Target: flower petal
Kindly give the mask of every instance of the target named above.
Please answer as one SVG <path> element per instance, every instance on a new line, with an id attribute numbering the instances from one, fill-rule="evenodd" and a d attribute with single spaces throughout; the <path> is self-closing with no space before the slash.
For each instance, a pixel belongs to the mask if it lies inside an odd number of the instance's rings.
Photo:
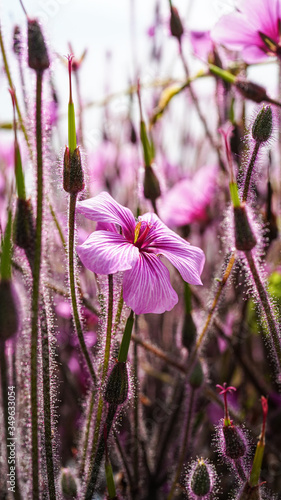
<path id="1" fill-rule="evenodd" d="M 92 220 L 103 223 L 115 223 L 122 227 L 125 237 L 133 241 L 134 237 L 135 221 L 133 214 L 128 208 L 124 207 L 118 203 L 106 192 L 103 192 L 92 198 L 77 203 L 77 212 L 81 213 L 86 217 Z"/>
<path id="2" fill-rule="evenodd" d="M 204 253 L 200 248 L 192 246 L 186 241 L 178 235 L 172 231 L 154 214 L 147 213 L 140 217 L 140 219 L 145 221 L 151 226 L 145 241 L 145 247 L 143 247 L 143 251 L 151 252 L 163 255 L 165 257 L 177 268 L 184 280 L 191 284 L 202 284 L 200 277 L 204 266 L 205 258 Z"/>
<path id="3" fill-rule="evenodd" d="M 112 274 L 120 271 L 124 271 L 132 268 L 138 259 L 139 251 L 135 246 L 125 240 L 123 236 L 117 233 L 112 233 L 107 231 L 99 230 L 91 234 L 84 243 L 76 248 L 78 255 L 85 267 L 98 274 Z"/>
<path id="4" fill-rule="evenodd" d="M 254 26 L 248 18 L 238 12 L 234 13 L 222 16 L 211 32 L 211 37 L 216 43 L 220 43 L 231 49 L 239 50 L 248 45 L 257 45 L 262 46 L 263 44 L 259 35 L 258 32 L 259 27 Z"/>
<path id="5" fill-rule="evenodd" d="M 139 258 L 134 267 L 130 270 L 124 273 L 123 284 L 123 290 L 124 300 L 129 307 L 137 314 L 152 313 L 162 313 L 171 310 L 178 301 L 178 296 L 172 287 L 170 282 L 169 271 L 156 255 L 152 254 L 140 254 Z"/>

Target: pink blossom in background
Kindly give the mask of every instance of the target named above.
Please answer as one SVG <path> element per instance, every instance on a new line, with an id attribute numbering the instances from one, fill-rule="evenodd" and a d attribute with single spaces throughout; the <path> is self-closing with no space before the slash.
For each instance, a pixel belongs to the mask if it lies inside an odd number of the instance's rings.
<path id="1" fill-rule="evenodd" d="M 245 62 L 250 63 L 255 63 L 264 60 L 269 56 L 276 56 L 280 57 L 281 53 L 280 33 L 281 15 L 281 0 L 240 0 L 238 3 L 238 9 L 236 12 L 223 16 L 215 26 L 211 33 L 211 37 L 214 42 L 225 45 L 228 49 L 241 50 Z"/>
<path id="2" fill-rule="evenodd" d="M 214 44 L 210 36 L 210 31 L 190 31 L 190 41 L 195 55 L 205 60 L 208 60 L 209 53 L 213 51 Z"/>
<path id="3" fill-rule="evenodd" d="M 155 214 L 147 213 L 139 217 L 137 222 L 129 209 L 120 205 L 107 192 L 102 192 L 97 196 L 78 203 L 76 209 L 86 217 L 99 223 L 97 230 L 91 234 L 83 244 L 77 247 L 77 252 L 83 264 L 92 271 L 99 274 L 113 274 L 120 271 L 124 271 L 123 282 L 123 290 L 125 303 L 138 314 L 147 313 L 162 313 L 167 310 L 171 310 L 178 301 L 178 297 L 171 285 L 168 270 L 159 257 L 166 257 L 178 270 L 184 280 L 192 284 L 202 284 L 200 277 L 204 264 L 205 259 L 203 251 L 199 248 L 193 246 L 166 227 Z"/>
<path id="4" fill-rule="evenodd" d="M 177 227 L 204 220 L 207 218 L 207 209 L 214 197 L 217 186 L 217 180 L 219 173 L 218 167 L 214 165 L 208 165 L 201 168 L 195 174 L 193 178 L 184 179 L 178 182 L 168 191 L 162 196 L 159 205 L 159 211 L 161 218 L 168 226 Z"/>

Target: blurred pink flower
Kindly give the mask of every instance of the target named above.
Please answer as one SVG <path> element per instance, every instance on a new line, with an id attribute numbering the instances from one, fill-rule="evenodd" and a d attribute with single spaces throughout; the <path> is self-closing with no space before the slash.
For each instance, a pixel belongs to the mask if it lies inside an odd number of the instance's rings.
<path id="1" fill-rule="evenodd" d="M 208 60 L 209 53 L 213 50 L 213 46 L 214 46 L 213 42 L 210 36 L 210 31 L 190 31 L 190 38 L 191 44 L 193 48 L 194 53 L 199 57 L 205 60 Z"/>
<path id="2" fill-rule="evenodd" d="M 207 216 L 207 209 L 213 199 L 217 184 L 218 171 L 218 167 L 213 165 L 208 165 L 203 167 L 190 179 L 185 179 L 178 182 L 168 191 L 163 195 L 159 204 L 159 212 L 162 219 L 168 226 L 181 226 L 189 224 L 193 222 L 205 220 Z"/>
<path id="3" fill-rule="evenodd" d="M 238 4 L 238 8 L 236 12 L 223 16 L 218 22 L 211 33 L 211 37 L 216 43 L 220 43 L 233 50 L 241 50 L 245 62 L 249 63 L 253 63 L 264 60 L 269 56 L 281 57 L 281 0 L 239 0 Z"/>

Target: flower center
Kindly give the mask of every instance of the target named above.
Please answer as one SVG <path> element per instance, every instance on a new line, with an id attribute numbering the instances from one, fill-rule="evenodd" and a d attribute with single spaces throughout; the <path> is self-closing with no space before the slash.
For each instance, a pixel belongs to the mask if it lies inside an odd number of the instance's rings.
<path id="1" fill-rule="evenodd" d="M 138 247 L 140 249 L 149 231 L 151 226 L 147 222 L 143 221 L 139 221 L 136 225 L 135 227 L 134 240 L 134 245 Z M 146 226 L 142 232 L 140 235 L 140 233 L 142 224 L 145 224 Z"/>

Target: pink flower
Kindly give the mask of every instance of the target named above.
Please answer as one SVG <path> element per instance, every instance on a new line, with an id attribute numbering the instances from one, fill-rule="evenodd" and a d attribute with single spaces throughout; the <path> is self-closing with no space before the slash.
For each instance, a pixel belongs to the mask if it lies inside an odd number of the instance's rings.
<path id="1" fill-rule="evenodd" d="M 199 57 L 205 60 L 208 60 L 209 53 L 213 51 L 213 47 L 214 45 L 212 40 L 211 39 L 210 35 L 210 31 L 190 31 L 190 40 L 195 54 Z"/>
<path id="2" fill-rule="evenodd" d="M 155 214 L 147 213 L 139 217 L 137 222 L 129 209 L 120 205 L 107 192 L 102 192 L 97 196 L 81 202 L 77 204 L 77 211 L 90 219 L 98 222 L 97 229 L 82 245 L 77 247 L 77 252 L 83 264 L 92 271 L 99 274 L 112 274 L 120 271 L 124 272 L 123 281 L 123 293 L 126 304 L 138 314 L 147 313 L 162 313 L 167 310 L 171 310 L 178 301 L 178 297 L 171 285 L 168 268 L 161 261 L 160 256 L 167 258 L 178 270 L 184 280 L 192 284 L 202 284 L 200 277 L 205 259 L 203 251 L 191 245 L 165 226 Z"/>
<path id="3" fill-rule="evenodd" d="M 206 210 L 208 206 L 213 198 L 216 188 L 216 182 L 218 175 L 218 167 L 208 165 L 199 169 L 192 179 L 185 179 L 178 182 L 168 191 L 164 195 L 159 206 L 160 215 L 164 222 L 169 226 L 181 226 L 189 224 L 196 221 L 205 220 L 207 214 Z"/>
<path id="4" fill-rule="evenodd" d="M 218 22 L 212 31 L 211 36 L 215 42 L 220 43 L 233 50 L 242 50 L 243 59 L 248 63 L 253 63 L 264 60 L 269 56 L 281 56 L 281 41 L 280 37 L 281 29 L 281 0 L 240 0 L 238 4 L 239 11 L 223 16 Z"/>

